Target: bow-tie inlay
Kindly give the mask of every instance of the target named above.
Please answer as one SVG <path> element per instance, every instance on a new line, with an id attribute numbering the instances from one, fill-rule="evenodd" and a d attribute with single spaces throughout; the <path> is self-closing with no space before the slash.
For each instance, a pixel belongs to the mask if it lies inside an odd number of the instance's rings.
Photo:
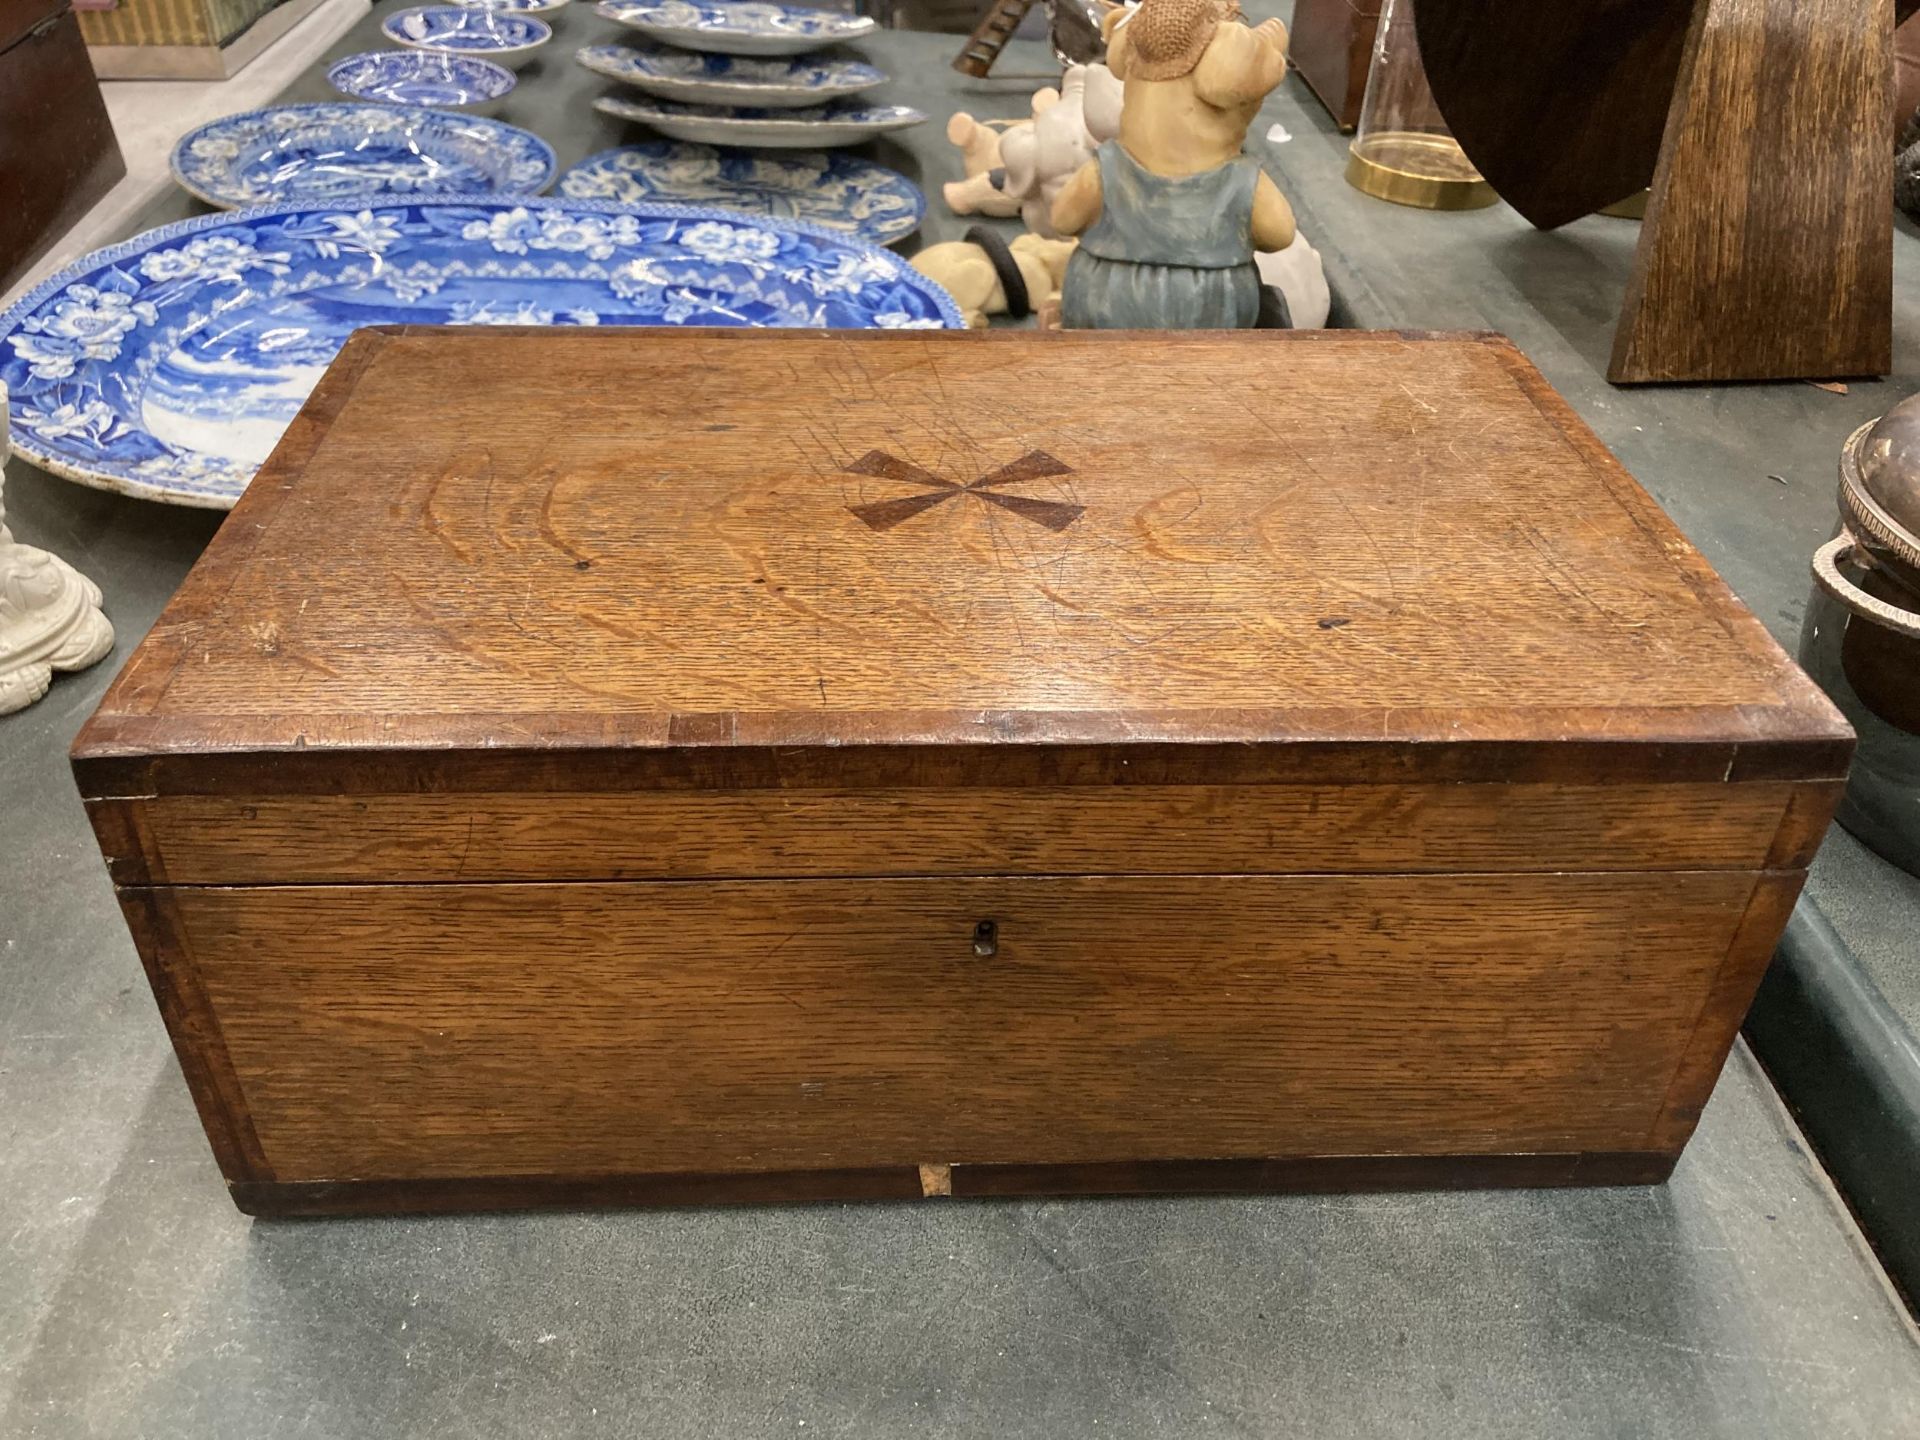
<path id="1" fill-rule="evenodd" d="M 999 487 L 1049 477 L 1074 473 L 1071 468 L 1043 451 L 1032 451 L 963 485 L 937 475 L 883 451 L 872 450 L 844 470 L 848 473 L 879 477 L 928 487 L 924 493 L 847 507 L 849 511 L 875 531 L 885 531 L 945 502 L 965 495 L 1000 508 L 1059 533 L 1083 514 L 1085 506 L 1003 493 Z"/>

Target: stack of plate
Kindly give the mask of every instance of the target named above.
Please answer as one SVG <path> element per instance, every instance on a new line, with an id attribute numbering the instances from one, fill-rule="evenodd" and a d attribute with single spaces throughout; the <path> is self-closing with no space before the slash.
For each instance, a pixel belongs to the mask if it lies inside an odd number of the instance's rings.
<path id="1" fill-rule="evenodd" d="M 911 230 L 925 204 L 910 180 L 877 166 L 848 166 L 815 154 L 769 157 L 765 165 L 727 161 L 729 175 L 717 178 L 708 163 L 690 161 L 690 153 L 707 144 L 803 151 L 857 143 L 925 121 L 925 113 L 907 106 L 868 103 L 852 98 L 886 81 L 885 73 L 858 59 L 809 54 L 821 47 L 867 34 L 877 26 L 872 18 L 759 0 L 603 0 L 596 12 L 641 33 L 639 44 L 587 46 L 575 56 L 584 67 L 635 87 L 645 99 L 606 95 L 595 103 L 603 112 L 645 124 L 685 146 L 639 147 L 652 157 L 642 173 L 629 159 L 626 175 L 643 180 L 652 198 L 716 204 L 716 182 L 728 188 L 742 208 L 770 214 L 809 213 L 830 224 L 846 224 L 831 205 L 795 210 L 794 177 L 809 170 L 837 188 L 877 185 L 880 208 L 896 221 L 903 211 L 884 197 L 913 193 Z M 621 187 L 608 180 L 612 155 L 634 155 L 632 149 L 591 158 L 582 168 L 597 177 L 579 182 L 606 194 Z M 748 193 L 758 172 L 773 177 L 774 196 L 763 204 Z M 671 189 L 676 175 L 698 183 L 692 190 Z M 876 234 L 872 226 L 854 225 L 864 233 Z"/>

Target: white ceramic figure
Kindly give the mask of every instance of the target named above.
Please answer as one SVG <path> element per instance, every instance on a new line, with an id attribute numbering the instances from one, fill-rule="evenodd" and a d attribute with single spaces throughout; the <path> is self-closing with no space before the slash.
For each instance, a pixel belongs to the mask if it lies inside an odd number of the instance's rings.
<path id="1" fill-rule="evenodd" d="M 1331 295 L 1320 254 L 1297 230 L 1293 242 L 1283 250 L 1275 252 L 1256 252 L 1255 259 L 1262 283 L 1278 290 L 1286 298 L 1292 329 L 1324 329 L 1329 317 Z"/>
<path id="2" fill-rule="evenodd" d="M 1020 200 L 1020 214 L 1031 232 L 1049 238 L 1059 237 L 1050 218 L 1051 205 L 1059 192 L 1102 143 L 1118 135 L 1123 87 L 1106 65 L 1069 66 L 1057 93 L 1045 89 L 1034 96 L 1032 124 L 1010 128 L 1001 138 L 1000 155 L 1005 170 L 1004 191 Z"/>
<path id="3" fill-rule="evenodd" d="M 53 670 L 76 671 L 97 662 L 112 648 L 113 629 L 99 608 L 103 597 L 97 586 L 65 562 L 43 550 L 14 542 L 5 524 L 3 466 L 9 454 L 7 391 L 0 385 L 0 716 L 22 709 L 47 693 Z"/>

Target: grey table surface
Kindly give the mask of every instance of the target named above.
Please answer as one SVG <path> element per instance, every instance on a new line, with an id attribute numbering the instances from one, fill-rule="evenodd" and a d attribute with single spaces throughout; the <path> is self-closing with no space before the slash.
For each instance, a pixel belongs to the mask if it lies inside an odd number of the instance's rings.
<path id="1" fill-rule="evenodd" d="M 1920 1433 L 1920 1338 L 1745 1047 L 1737 1048 L 1674 1181 L 1655 1189 L 1337 1197 L 968 1203 L 284 1223 L 249 1223 L 227 1203 L 68 777 L 64 747 L 216 527 L 219 517 L 83 490 L 14 463 L 6 499 L 19 538 L 55 547 L 102 582 L 120 639 L 114 656 L 0 726 L 0 1436 L 724 1435 L 1887 1436 Z M 1439 217 L 1367 201 L 1339 181 L 1345 145 L 1293 79 L 1260 118 L 1292 138 L 1256 146 L 1341 274 L 1347 306 L 1364 323 L 1503 329 L 1521 344 L 1784 642 L 1798 629 L 1808 553 L 1829 532 L 1837 441 L 1914 386 L 1920 297 L 1913 236 L 1899 238 L 1899 377 L 1834 394 L 1802 385 L 1614 391 L 1601 377 L 1636 227 L 1598 218 L 1540 236 L 1505 208 Z M 1817 862 L 1813 886 L 1891 996 L 1920 1013 L 1920 887 L 1838 833 Z M 503 116 L 552 140 L 564 164 L 639 135 L 589 109 L 604 84 L 571 66 L 566 52 L 616 29 L 576 3 Z M 1030 82 L 968 83 L 946 69 L 952 37 L 882 34 L 860 47 L 897 77 L 885 95 L 944 114 L 1018 115 Z M 936 123 L 865 152 L 934 185 L 960 173 Z M 143 216 L 142 228 L 199 210 L 172 194 Z M 934 202 L 923 239 L 951 238 L 963 227 Z M 388 0 L 335 51 L 367 47 Z M 1011 51 L 1004 68 L 1037 71 L 1042 55 Z M 324 98 L 324 82 L 310 76 L 288 98 Z"/>

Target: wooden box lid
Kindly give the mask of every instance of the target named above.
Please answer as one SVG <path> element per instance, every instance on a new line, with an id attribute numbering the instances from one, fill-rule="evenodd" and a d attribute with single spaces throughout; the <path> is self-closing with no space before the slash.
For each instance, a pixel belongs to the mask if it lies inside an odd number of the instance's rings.
<path id="1" fill-rule="evenodd" d="M 1842 774 L 1852 741 L 1844 722 L 1509 341 L 1486 335 L 702 332 L 392 328 L 355 335 L 75 743 L 76 769 L 88 795 L 804 785 L 1410 780 L 1807 778 Z"/>

